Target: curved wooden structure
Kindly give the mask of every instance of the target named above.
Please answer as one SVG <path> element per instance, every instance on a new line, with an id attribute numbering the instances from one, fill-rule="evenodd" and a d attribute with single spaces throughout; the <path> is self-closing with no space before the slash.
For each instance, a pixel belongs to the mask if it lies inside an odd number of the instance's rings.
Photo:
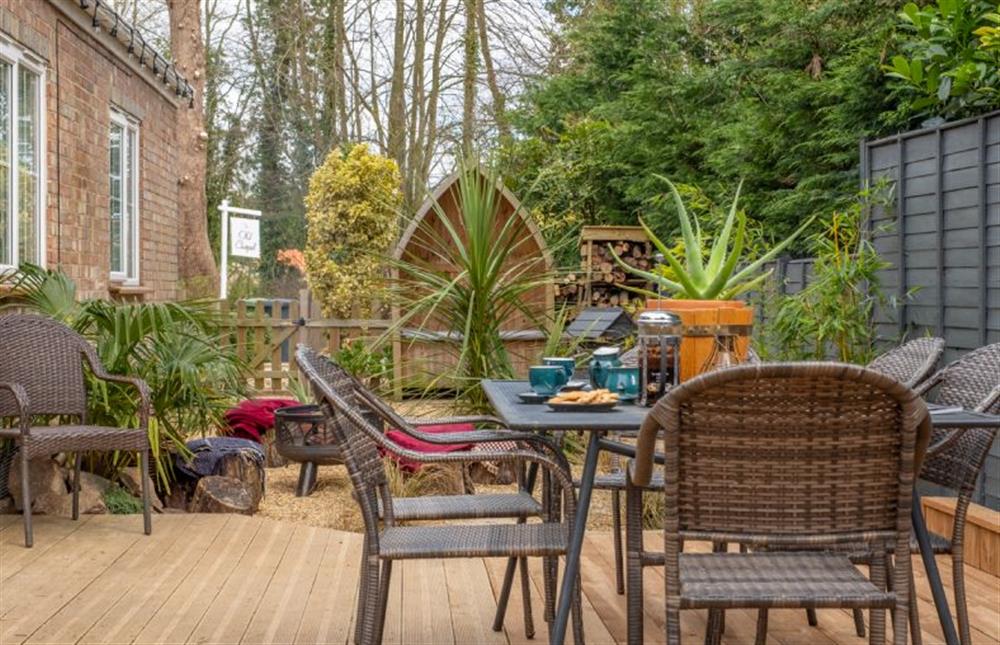
<path id="1" fill-rule="evenodd" d="M 441 182 L 408 223 L 393 250 L 392 257 L 396 260 L 406 260 L 434 266 L 432 253 L 428 251 L 425 230 L 430 226 L 439 235 L 448 235 L 440 217 L 442 212 L 454 224 L 459 224 L 460 208 L 457 186 L 462 173 L 456 172 Z M 421 373 L 439 374 L 454 367 L 455 361 L 444 344 L 455 331 L 441 328 L 432 321 L 428 321 L 420 330 L 405 330 L 393 344 L 394 373 L 397 392 L 403 383 L 411 381 Z M 525 242 L 516 248 L 515 263 L 537 257 L 539 271 L 547 272 L 553 269 L 553 259 L 540 230 L 516 197 L 500 182 L 494 187 L 498 195 L 498 229 L 506 224 L 512 216 L 520 219 L 514 226 L 514 234 L 524 236 Z M 516 374 L 526 374 L 528 366 L 537 362 L 545 341 L 545 334 L 531 326 L 526 316 L 514 317 L 504 325 L 505 341 Z M 538 314 L 551 318 L 554 309 L 555 285 L 551 283 L 530 292 L 527 299 Z M 399 319 L 400 311 L 393 307 L 392 314 L 393 323 Z"/>

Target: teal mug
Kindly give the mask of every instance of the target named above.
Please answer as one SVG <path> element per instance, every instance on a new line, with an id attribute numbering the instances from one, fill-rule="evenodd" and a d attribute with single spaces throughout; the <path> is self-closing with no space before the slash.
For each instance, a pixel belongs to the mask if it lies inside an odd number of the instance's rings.
<path id="1" fill-rule="evenodd" d="M 572 380 L 576 367 L 576 362 L 574 358 L 568 357 L 545 357 L 543 360 L 544 365 L 555 366 L 560 366 L 564 368 L 567 374 L 567 379 Z"/>
<path id="2" fill-rule="evenodd" d="M 568 381 L 568 377 L 566 371 L 562 366 L 554 365 L 529 366 L 529 380 L 532 390 L 539 395 L 555 395 Z"/>
<path id="3" fill-rule="evenodd" d="M 619 394 L 620 400 L 632 400 L 638 397 L 640 387 L 639 378 L 639 368 L 633 367 L 614 366 L 607 368 L 605 379 L 605 387 L 612 392 Z"/>

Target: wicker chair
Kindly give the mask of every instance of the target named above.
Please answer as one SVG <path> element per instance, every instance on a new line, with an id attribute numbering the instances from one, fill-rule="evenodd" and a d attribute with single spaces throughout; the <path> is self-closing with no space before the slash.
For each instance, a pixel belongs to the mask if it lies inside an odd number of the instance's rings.
<path id="1" fill-rule="evenodd" d="M 908 387 L 915 388 L 926 380 L 935 370 L 945 347 L 945 339 L 934 337 L 922 337 L 905 343 L 889 350 L 876 358 L 868 364 L 868 368 L 894 378 Z"/>
<path id="2" fill-rule="evenodd" d="M 724 608 L 868 608 L 871 613 L 870 642 L 885 642 L 885 609 L 892 609 L 894 642 L 905 645 L 910 581 L 910 515 L 914 474 L 931 431 L 926 407 L 915 392 L 890 378 L 866 368 L 833 363 L 781 363 L 745 366 L 706 374 L 677 387 L 653 408 L 641 430 L 629 483 L 642 487 L 650 484 L 654 445 L 662 431 L 664 439 L 666 496 L 665 553 L 667 642 L 680 641 L 680 609 L 709 608 L 708 642 L 719 642 Z M 629 641 L 641 642 L 641 564 L 629 553 Z M 681 554 L 684 539 L 756 546 L 746 553 Z M 845 552 L 821 551 L 845 543 L 870 545 L 871 580 L 862 577 Z M 641 506 L 628 504 L 629 545 L 638 538 Z M 887 549 L 897 558 L 889 592 Z M 758 625 L 758 643 L 766 636 L 766 620 Z M 845 505 L 838 502 L 845 496 L 863 503 Z"/>
<path id="3" fill-rule="evenodd" d="M 26 547 L 33 545 L 31 513 L 32 496 L 29 487 L 29 462 L 31 458 L 65 452 L 75 452 L 72 504 L 72 519 L 79 519 L 79 480 L 82 453 L 94 451 L 139 451 L 141 472 L 147 472 L 150 446 L 147 430 L 150 410 L 149 392 L 145 383 L 139 379 L 107 374 L 92 346 L 82 337 L 62 323 L 36 315 L 12 314 L 0 318 L 0 417 L 18 417 L 19 429 L 0 429 L 0 438 L 11 438 L 20 449 L 23 516 Z M 87 417 L 87 391 L 85 383 L 84 361 L 97 379 L 132 386 L 138 393 L 139 428 L 126 429 L 89 425 Z M 151 534 L 150 493 L 145 476 L 142 487 L 145 534 Z M 77 419 L 75 424 L 32 426 L 34 416 L 57 416 L 62 424 L 66 417 Z"/>
<path id="4" fill-rule="evenodd" d="M 474 453 L 419 453 L 405 449 L 389 440 L 347 397 L 354 395 L 354 383 L 318 373 L 316 361 L 300 348 L 298 355 L 299 364 L 328 417 L 327 423 L 337 438 L 366 524 L 355 638 L 357 645 L 381 642 L 384 619 L 393 561 L 401 559 L 473 557 L 504 557 L 520 559 L 534 556 L 550 558 L 565 555 L 575 508 L 575 497 L 566 464 L 538 451 L 518 448 L 487 450 Z M 536 523 L 418 526 L 400 526 L 396 511 L 398 501 L 391 496 L 379 449 L 426 463 L 460 463 L 475 458 L 515 464 L 534 463 L 544 470 L 561 493 L 565 507 L 564 519 L 559 522 L 559 512 L 548 511 L 542 523 Z M 573 622 L 576 642 L 583 643 L 583 629 L 578 580 L 573 601 Z"/>
<path id="5" fill-rule="evenodd" d="M 988 453 L 997 436 L 997 430 L 974 430 L 958 431 L 935 428 L 919 478 L 955 491 L 957 496 L 951 539 L 931 533 L 931 540 L 935 554 L 950 554 L 953 562 L 953 586 L 959 626 L 959 635 L 963 645 L 972 643 L 964 580 L 964 536 L 968 509 Z M 920 394 L 934 393 L 930 398 L 939 404 L 960 406 L 972 410 L 1000 414 L 1000 343 L 985 346 L 970 352 L 943 368 L 918 388 Z"/>

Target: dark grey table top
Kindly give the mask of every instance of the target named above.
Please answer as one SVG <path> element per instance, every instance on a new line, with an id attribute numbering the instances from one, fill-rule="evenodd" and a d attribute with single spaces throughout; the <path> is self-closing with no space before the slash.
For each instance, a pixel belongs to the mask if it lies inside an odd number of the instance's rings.
<path id="1" fill-rule="evenodd" d="M 622 404 L 612 411 L 604 412 L 555 412 L 544 404 L 525 404 L 517 397 L 519 393 L 530 391 L 530 384 L 526 381 L 487 380 L 482 381 L 484 391 L 499 417 L 513 430 L 571 430 L 609 432 L 620 432 L 637 431 L 646 415 L 649 408 L 633 404 Z M 933 426 L 960 429 L 989 428 L 1000 427 L 1000 416 L 996 415 L 955 409 L 929 404 Z"/>
<path id="2" fill-rule="evenodd" d="M 486 380 L 481 383 L 484 391 L 497 414 L 511 430 L 573 430 L 607 432 L 618 432 L 637 431 L 648 412 L 648 408 L 630 403 L 623 403 L 613 410 L 605 412 L 555 412 L 543 403 L 539 404 L 528 404 L 521 402 L 517 395 L 531 390 L 528 381 Z"/>

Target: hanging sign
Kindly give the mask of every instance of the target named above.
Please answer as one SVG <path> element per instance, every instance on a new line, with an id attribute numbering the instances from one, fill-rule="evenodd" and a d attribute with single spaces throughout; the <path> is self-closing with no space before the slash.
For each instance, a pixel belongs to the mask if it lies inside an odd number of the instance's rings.
<path id="1" fill-rule="evenodd" d="M 241 257 L 260 258 L 260 223 L 258 219 L 231 217 L 230 222 L 231 255 Z"/>

